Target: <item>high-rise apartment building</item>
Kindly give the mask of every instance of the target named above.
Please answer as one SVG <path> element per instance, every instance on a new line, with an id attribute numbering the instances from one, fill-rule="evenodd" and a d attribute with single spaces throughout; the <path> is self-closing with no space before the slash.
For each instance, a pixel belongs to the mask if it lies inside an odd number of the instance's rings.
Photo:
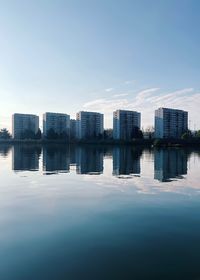
<path id="1" fill-rule="evenodd" d="M 104 127 L 103 122 L 104 122 L 104 118 L 103 114 L 94 112 L 89 112 L 81 111 L 77 113 L 76 120 L 76 137 L 79 139 L 93 139 L 101 137 L 103 134 Z"/>
<path id="2" fill-rule="evenodd" d="M 70 119 L 70 138 L 71 140 L 76 139 L 76 120 L 74 119 Z"/>
<path id="3" fill-rule="evenodd" d="M 122 110 L 118 110 L 113 113 L 113 138 L 116 140 L 130 140 L 136 137 L 137 137 L 138 130 L 140 129 L 141 125 L 141 113 L 134 111 Z"/>
<path id="4" fill-rule="evenodd" d="M 181 138 L 182 134 L 188 130 L 188 112 L 182 110 L 165 108 L 160 108 L 155 111 L 155 138 Z"/>
<path id="5" fill-rule="evenodd" d="M 39 117 L 35 115 L 29 114 L 20 114 L 16 113 L 12 115 L 12 135 L 14 139 L 30 139 L 35 137 L 38 132 L 39 128 Z"/>
<path id="6" fill-rule="evenodd" d="M 44 137 L 50 137 L 50 139 L 52 135 L 52 138 L 54 134 L 61 137 L 68 137 L 70 132 L 70 116 L 66 114 L 46 112 L 47 113 L 43 114 L 43 133 Z"/>

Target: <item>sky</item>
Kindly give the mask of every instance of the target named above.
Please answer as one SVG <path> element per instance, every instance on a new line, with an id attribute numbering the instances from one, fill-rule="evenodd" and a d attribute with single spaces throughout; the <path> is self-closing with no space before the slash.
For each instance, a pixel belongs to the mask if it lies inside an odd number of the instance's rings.
<path id="1" fill-rule="evenodd" d="M 41 118 L 44 112 L 58 112 L 70 114 L 71 118 L 75 118 L 77 111 L 84 110 L 101 112 L 105 114 L 105 128 L 112 127 L 112 112 L 117 109 L 126 109 L 140 111 L 142 115 L 142 127 L 145 128 L 154 124 L 154 110 L 159 107 L 168 107 L 189 110 L 189 124 L 191 129 L 200 129 L 200 119 L 199 115 L 200 101 L 200 0 L 194 0 L 30 0 L 0 0 L 0 128 L 5 127 L 11 130 L 11 116 L 14 112 L 38 114 Z"/>

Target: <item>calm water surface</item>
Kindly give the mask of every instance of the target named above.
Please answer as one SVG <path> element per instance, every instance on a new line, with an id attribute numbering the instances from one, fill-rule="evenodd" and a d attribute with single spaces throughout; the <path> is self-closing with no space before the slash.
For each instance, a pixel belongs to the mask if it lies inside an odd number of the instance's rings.
<path id="1" fill-rule="evenodd" d="M 189 149 L 170 149 L 150 150 L 137 148 L 113 147 L 92 147 L 38 146 L 0 146 L 0 280 L 41 280 L 64 279 L 68 280 L 141 279 L 178 279 L 200 279 L 200 151 Z"/>

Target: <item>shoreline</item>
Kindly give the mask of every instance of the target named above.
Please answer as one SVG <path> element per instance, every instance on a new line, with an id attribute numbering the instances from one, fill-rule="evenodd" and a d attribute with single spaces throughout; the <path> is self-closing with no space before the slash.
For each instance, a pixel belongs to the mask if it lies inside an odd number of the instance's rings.
<path id="1" fill-rule="evenodd" d="M 135 139 L 131 141 L 127 141 L 107 140 L 88 140 L 76 141 L 54 140 L 48 140 L 44 139 L 38 140 L 16 140 L 12 139 L 6 140 L 0 140 L 0 145 L 3 144 L 9 145 L 22 144 L 43 145 L 49 145 L 53 144 L 58 145 L 112 145 L 110 146 L 119 145 L 125 145 L 129 146 L 132 145 L 141 146 L 162 147 L 178 147 L 199 146 L 200 148 L 200 139 L 196 138 L 194 139 L 189 139 L 185 140 L 181 139 Z"/>

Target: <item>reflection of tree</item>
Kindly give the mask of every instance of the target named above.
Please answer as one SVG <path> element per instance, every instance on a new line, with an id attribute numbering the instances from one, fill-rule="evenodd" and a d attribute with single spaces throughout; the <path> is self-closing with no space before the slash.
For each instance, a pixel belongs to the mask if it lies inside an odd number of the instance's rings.
<path id="1" fill-rule="evenodd" d="M 0 145 L 0 155 L 4 156 L 2 157 L 7 157 L 8 154 L 11 148 L 11 146 L 10 145 L 2 144 L 4 145 Z"/>

